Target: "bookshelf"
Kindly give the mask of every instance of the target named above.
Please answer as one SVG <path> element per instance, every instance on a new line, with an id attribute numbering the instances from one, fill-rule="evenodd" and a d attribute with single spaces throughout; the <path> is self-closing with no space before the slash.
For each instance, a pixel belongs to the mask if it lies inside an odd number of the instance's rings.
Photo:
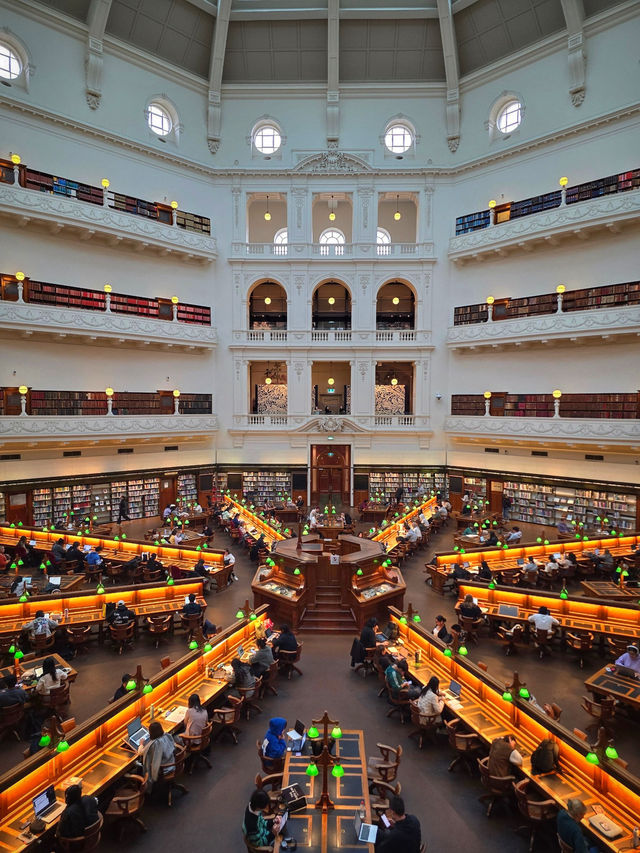
<path id="1" fill-rule="evenodd" d="M 474 496 L 474 499 L 485 501 L 487 493 L 487 482 L 486 478 L 464 476 L 463 481 L 464 494 L 468 492 Z"/>
<path id="2" fill-rule="evenodd" d="M 104 292 L 38 281 L 28 279 L 27 301 L 31 303 L 51 305 L 86 310 L 105 311 L 105 296 Z"/>
<path id="3" fill-rule="evenodd" d="M 445 478 L 444 474 L 429 472 L 381 472 L 371 471 L 369 475 L 369 498 L 374 501 L 386 504 L 394 497 L 397 490 L 401 485 L 404 490 L 403 502 L 416 500 L 420 486 L 424 486 L 424 494 L 428 497 L 432 492 L 443 491 L 445 484 Z"/>
<path id="4" fill-rule="evenodd" d="M 480 303 L 471 305 L 461 306 L 454 307 L 454 325 L 461 325 L 474 324 L 488 321 L 488 308 L 486 303 Z"/>
<path id="5" fill-rule="evenodd" d="M 552 395 L 518 394 L 508 394 L 504 396 L 504 407 L 501 415 L 507 417 L 552 417 L 554 413 L 554 407 Z M 494 407 L 500 398 L 495 403 L 492 397 L 492 414 L 499 414 Z"/>
<path id="6" fill-rule="evenodd" d="M 33 523 L 34 527 L 41 528 L 45 526 L 49 526 L 54 521 L 53 512 L 52 490 L 48 488 L 33 489 L 32 496 L 32 507 Z"/>
<path id="7" fill-rule="evenodd" d="M 0 182 L 2 183 L 15 184 L 14 168 L 13 163 L 4 159 L 0 159 Z"/>
<path id="8" fill-rule="evenodd" d="M 625 394 L 563 394 L 560 403 L 560 413 L 562 417 L 579 418 L 620 419 L 636 419 L 640 417 L 640 395 L 636 393 L 627 393 Z"/>
<path id="9" fill-rule="evenodd" d="M 183 303 L 178 303 L 177 317 L 178 321 L 198 325 L 211 325 L 211 310 L 209 307 Z"/>
<path id="10" fill-rule="evenodd" d="M 538 485 L 528 483 L 504 482 L 504 494 L 512 498 L 512 506 L 509 513 L 510 520 L 530 522 L 545 525 L 556 525 L 563 519 L 583 524 L 590 529 L 599 527 L 600 523 L 597 519 L 607 518 L 616 531 L 630 531 L 636 529 L 636 496 L 623 494 L 556 486 Z"/>
<path id="11" fill-rule="evenodd" d="M 180 412 L 183 414 L 210 414 L 212 410 L 212 395 L 208 394 L 181 394 L 180 401 Z"/>
<path id="12" fill-rule="evenodd" d="M 211 232 L 211 226 L 210 219 L 206 217 L 177 210 L 176 213 L 176 225 L 185 230 L 209 235 Z"/>
<path id="13" fill-rule="evenodd" d="M 106 397 L 104 392 L 67 391 L 48 391 L 32 390 L 29 395 L 30 413 L 35 416 L 100 416 L 105 415 L 107 410 Z"/>
<path id="14" fill-rule="evenodd" d="M 70 486 L 53 487 L 53 520 L 57 522 L 66 514 L 68 515 L 73 511 L 72 504 L 72 490 Z"/>
<path id="15" fill-rule="evenodd" d="M 111 482 L 111 522 L 117 522 L 119 511 L 119 504 L 120 500 L 123 496 L 128 497 L 127 481 Z"/>
<path id="16" fill-rule="evenodd" d="M 473 231 L 485 228 L 490 225 L 490 214 L 489 210 L 484 210 L 478 212 L 464 215 L 456 218 L 456 236 L 462 234 L 469 233 Z"/>
<path id="17" fill-rule="evenodd" d="M 474 395 L 454 394 L 451 398 L 451 415 L 472 416 L 484 415 L 485 409 L 483 395 Z"/>
<path id="18" fill-rule="evenodd" d="M 143 493 L 143 516 L 154 516 L 159 514 L 159 497 L 160 481 L 158 477 L 144 478 Z"/>
<path id="19" fill-rule="evenodd" d="M 72 500 L 74 512 L 82 519 L 86 518 L 90 514 L 91 504 L 91 487 L 87 485 L 74 485 L 72 488 Z"/>
<path id="20" fill-rule="evenodd" d="M 289 472 L 257 471 L 259 472 L 243 472 L 243 492 L 244 496 L 259 505 L 263 504 L 267 499 L 273 501 L 282 500 L 283 496 L 291 496 L 291 476 Z"/>
<path id="21" fill-rule="evenodd" d="M 177 476 L 177 496 L 187 503 L 197 501 L 198 496 L 196 479 L 196 475 L 193 473 L 184 473 Z"/>
<path id="22" fill-rule="evenodd" d="M 133 519 L 141 518 L 144 514 L 143 493 L 144 495 L 144 483 L 143 479 L 129 480 L 127 485 L 129 517 Z"/>
<path id="23" fill-rule="evenodd" d="M 111 523 L 111 487 L 109 483 L 103 483 L 101 484 L 93 484 L 91 487 L 91 500 L 92 510 L 91 515 L 96 517 L 95 524 L 99 525 Z"/>

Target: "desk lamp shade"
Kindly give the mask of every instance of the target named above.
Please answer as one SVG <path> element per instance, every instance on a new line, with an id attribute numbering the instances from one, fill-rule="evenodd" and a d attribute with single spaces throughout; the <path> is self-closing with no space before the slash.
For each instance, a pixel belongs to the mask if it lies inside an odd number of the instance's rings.
<path id="1" fill-rule="evenodd" d="M 147 683 L 143 688 L 142 693 L 146 695 L 151 694 L 153 691 L 153 687 L 151 684 Z"/>
<path id="2" fill-rule="evenodd" d="M 360 568 L 358 568 L 356 572 L 357 577 L 358 576 L 362 576 L 363 574 L 363 570 Z"/>
<path id="3" fill-rule="evenodd" d="M 422 621 L 420 616 L 418 613 L 414 613 L 413 616 L 413 620 L 415 623 L 419 623 Z"/>
<path id="4" fill-rule="evenodd" d="M 191 650 L 195 650 L 198 648 L 198 644 L 196 640 L 192 640 L 189 644 L 189 649 Z"/>
<path id="5" fill-rule="evenodd" d="M 235 615 L 235 618 L 239 619 L 243 619 L 245 615 L 243 610 L 239 608 Z"/>
<path id="6" fill-rule="evenodd" d="M 170 586 L 174 585 L 174 578 L 170 575 L 169 575 L 166 582 L 168 586 Z"/>
<path id="7" fill-rule="evenodd" d="M 306 771 L 306 775 L 313 777 L 317 776 L 319 773 L 319 771 L 316 764 L 315 763 L 311 763 L 307 766 Z"/>
<path id="8" fill-rule="evenodd" d="M 336 778 L 340 778 L 344 776 L 344 770 L 343 766 L 339 763 L 338 763 L 333 766 L 332 771 L 332 776 Z"/>
<path id="9" fill-rule="evenodd" d="M 251 612 L 249 617 L 250 621 L 254 621 L 257 619 L 257 615 L 253 612 Z"/>
<path id="10" fill-rule="evenodd" d="M 104 594 L 105 592 L 105 588 L 102 583 L 99 583 L 96 589 L 97 594 Z"/>
<path id="11" fill-rule="evenodd" d="M 125 688 L 128 692 L 129 691 L 135 690 L 137 686 L 137 682 L 133 679 L 131 679 L 126 683 Z"/>
<path id="12" fill-rule="evenodd" d="M 205 652 L 207 652 L 211 651 L 213 647 L 212 647 L 211 643 L 207 642 L 204 646 L 203 648 Z"/>
<path id="13" fill-rule="evenodd" d="M 42 735 L 38 743 L 39 746 L 43 748 L 48 747 L 51 743 L 51 736 L 46 734 Z"/>
<path id="14" fill-rule="evenodd" d="M 513 701 L 513 697 L 510 691 L 506 690 L 505 690 L 502 695 L 503 700 L 507 702 L 511 702 Z"/>
<path id="15" fill-rule="evenodd" d="M 586 758 L 587 762 L 596 765 L 600 764 L 597 754 L 594 752 L 588 752 L 586 756 Z"/>
<path id="16" fill-rule="evenodd" d="M 331 732 L 331 737 L 336 740 L 340 739 L 342 736 L 342 731 L 339 725 L 335 725 Z"/>
<path id="17" fill-rule="evenodd" d="M 447 648 L 446 648 L 443 653 L 445 657 L 452 657 L 452 653 L 451 649 Z"/>
<path id="18" fill-rule="evenodd" d="M 523 686 L 519 690 L 519 696 L 524 699 L 528 699 L 530 698 L 530 694 L 527 688 Z"/>
<path id="19" fill-rule="evenodd" d="M 462 656 L 467 656 L 468 654 L 468 650 L 466 646 L 462 645 L 458 648 L 458 653 Z"/>
<path id="20" fill-rule="evenodd" d="M 69 748 L 69 743 L 65 740 L 61 740 L 58 744 L 56 748 L 58 752 L 63 752 L 68 750 Z"/>
<path id="21" fill-rule="evenodd" d="M 294 570 L 294 575 L 300 575 L 301 573 L 301 571 L 299 567 L 296 567 Z"/>
<path id="22" fill-rule="evenodd" d="M 606 746 L 605 753 L 606 757 L 612 760 L 618 759 L 618 753 L 613 745 Z"/>
<path id="23" fill-rule="evenodd" d="M 317 727 L 312 725 L 308 730 L 308 737 L 314 739 L 319 737 L 319 732 L 317 728 Z"/>
<path id="24" fill-rule="evenodd" d="M 24 652 L 22 652 L 19 648 L 15 653 L 14 658 L 19 661 L 20 660 L 24 657 Z"/>

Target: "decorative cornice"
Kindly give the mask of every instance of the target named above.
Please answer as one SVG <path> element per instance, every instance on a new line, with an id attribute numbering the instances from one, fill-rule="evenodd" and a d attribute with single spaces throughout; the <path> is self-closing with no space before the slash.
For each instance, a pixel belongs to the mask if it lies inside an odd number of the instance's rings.
<path id="1" fill-rule="evenodd" d="M 62 438 L 100 437 L 107 438 L 150 436 L 168 437 L 174 435 L 207 435 L 218 430 L 217 416 L 213 415 L 146 416 L 127 416 L 97 417 L 75 416 L 32 416 L 28 417 L 0 416 L 0 440 L 5 444 L 12 441 L 23 441 L 28 438 L 45 441 Z"/>
<path id="2" fill-rule="evenodd" d="M 0 301 L 0 322 L 4 329 L 20 332 L 25 336 L 38 336 L 49 333 L 57 339 L 63 334 L 67 343 L 75 337 L 99 345 L 113 346 L 115 342 L 122 343 L 127 341 L 163 349 L 171 348 L 203 351 L 213 349 L 217 343 L 217 330 L 209 326 L 167 321 L 106 312 L 100 312 L 6 301 Z"/>
<path id="3" fill-rule="evenodd" d="M 117 211 L 112 208 L 83 203 L 57 195 L 0 184 L 0 209 L 13 217 L 18 225 L 23 226 L 33 220 L 54 224 L 58 228 L 66 226 L 83 230 L 82 239 L 90 239 L 99 234 L 115 245 L 121 242 L 132 243 L 139 249 L 157 249 L 162 255 L 177 254 L 183 258 L 211 262 L 217 257 L 216 238 L 187 231 L 174 226 L 160 224 L 142 217 Z"/>
<path id="4" fill-rule="evenodd" d="M 640 306 L 634 306 L 573 312 L 567 312 L 449 327 L 447 335 L 447 344 L 451 349 L 474 348 L 482 346 L 502 346 L 527 342 L 543 346 L 550 340 L 558 341 L 564 339 L 572 343 L 578 338 L 605 337 L 611 334 L 640 334 Z"/>
<path id="5" fill-rule="evenodd" d="M 607 227 L 621 221 L 632 221 L 640 218 L 640 190 L 632 190 L 561 207 L 487 227 L 483 229 L 451 238 L 448 253 L 453 262 L 481 259 L 483 255 L 504 250 L 529 250 L 533 241 L 544 240 L 554 246 L 554 239 L 569 238 L 586 239 L 588 229 Z"/>
<path id="6" fill-rule="evenodd" d="M 459 435 L 465 439 L 478 436 L 513 438 L 543 438 L 547 441 L 600 442 L 625 444 L 631 441 L 638 442 L 640 438 L 640 420 L 556 418 L 484 417 L 460 417 L 452 416 L 446 418 L 444 428 L 446 433 Z"/>

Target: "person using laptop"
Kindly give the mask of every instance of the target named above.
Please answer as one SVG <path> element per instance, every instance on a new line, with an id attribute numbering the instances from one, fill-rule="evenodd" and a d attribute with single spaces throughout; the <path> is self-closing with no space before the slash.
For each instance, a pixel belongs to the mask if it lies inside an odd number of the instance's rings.
<path id="1" fill-rule="evenodd" d="M 275 660 L 273 656 L 271 648 L 267 643 L 265 638 L 259 638 L 256 640 L 257 650 L 250 658 L 250 667 L 252 674 L 257 677 L 262 675 L 267 672 Z"/>
<path id="2" fill-rule="evenodd" d="M 149 738 L 140 742 L 138 749 L 138 754 L 141 758 L 144 772 L 148 775 L 150 788 L 159 781 L 161 765 L 166 765 L 165 769 L 170 771 L 175 768 L 170 764 L 174 754 L 176 742 L 171 734 L 164 731 L 161 724 L 157 721 L 152 721 L 149 726 Z"/>
<path id="3" fill-rule="evenodd" d="M 36 636 L 41 636 L 48 637 L 58 628 L 59 623 L 45 615 L 44 610 L 37 610 L 33 620 L 25 624 L 23 627 L 28 633 L 29 639 L 33 641 Z"/>
<path id="4" fill-rule="evenodd" d="M 558 565 L 554 556 L 550 555 L 548 560 L 543 570 L 547 574 L 551 575 L 558 570 Z"/>
<path id="5" fill-rule="evenodd" d="M 36 685 L 36 692 L 40 695 L 49 695 L 50 691 L 61 686 L 67 679 L 67 673 L 62 669 L 56 667 L 55 659 L 52 657 L 47 657 L 43 662 L 43 673 Z"/>
<path id="6" fill-rule="evenodd" d="M 287 726 L 286 718 L 276 717 L 269 720 L 269 727 L 262 744 L 262 752 L 265 757 L 275 759 L 283 757 L 286 751 L 286 737 L 285 733 Z"/>
<path id="7" fill-rule="evenodd" d="M 22 575 L 17 575 L 13 581 L 10 587 L 10 592 L 19 597 L 23 595 L 27 590 L 28 583 L 23 577 Z"/>
<path id="8" fill-rule="evenodd" d="M 65 553 L 65 562 L 78 561 L 80 569 L 84 564 L 86 554 L 81 550 L 79 541 L 74 541 Z"/>
<path id="9" fill-rule="evenodd" d="M 392 796 L 389 801 L 389 806 L 385 814 L 389 825 L 387 829 L 385 821 L 381 821 L 375 847 L 375 853 L 419 853 L 421 842 L 421 828 L 418 819 L 413 815 L 406 813 L 404 800 L 398 796 Z"/>
<path id="10" fill-rule="evenodd" d="M 112 625 L 125 625 L 134 620 L 135 618 L 135 613 L 127 608 L 124 600 L 119 600 L 116 607 L 109 616 L 107 622 Z"/>
<path id="11" fill-rule="evenodd" d="M 570 798 L 567 802 L 567 810 L 563 809 L 558 812 L 557 819 L 557 829 L 558 837 L 576 853 L 598 853 L 599 848 L 588 843 L 581 829 L 581 823 L 585 816 L 587 810 L 582 800 L 578 798 Z"/>
<path id="12" fill-rule="evenodd" d="M 65 799 L 66 807 L 60 817 L 56 833 L 58 837 L 67 839 L 72 838 L 78 838 L 84 835 L 86 829 L 98 820 L 99 815 L 97 798 L 90 796 L 83 796 L 81 784 L 69 785 L 65 793 Z"/>
<path id="13" fill-rule="evenodd" d="M 297 641 L 293 633 L 290 629 L 288 625 L 281 625 L 279 636 L 273 641 L 272 645 L 274 658 L 278 659 L 280 650 L 287 651 L 296 651 L 298 647 Z"/>
<path id="14" fill-rule="evenodd" d="M 522 537 L 522 532 L 518 526 L 514 526 L 506 537 L 506 544 L 516 544 L 520 542 Z"/>
<path id="15" fill-rule="evenodd" d="M 3 677 L 0 683 L 0 708 L 19 704 L 24 705 L 27 699 L 27 693 L 21 688 L 17 687 L 17 681 L 16 677 L 12 672 Z"/>
<path id="16" fill-rule="evenodd" d="M 447 629 L 446 624 L 446 618 L 442 615 L 436 615 L 435 624 L 432 632 L 435 637 L 446 644 L 451 642 L 452 638 Z"/>
<path id="17" fill-rule="evenodd" d="M 627 648 L 626 652 L 621 655 L 615 662 L 615 665 L 625 667 L 632 670 L 640 676 L 640 655 L 638 646 L 631 644 Z"/>
<path id="18" fill-rule="evenodd" d="M 454 714 L 446 707 L 444 695 L 439 691 L 439 680 L 436 676 L 432 676 L 429 681 L 422 689 L 416 701 L 420 713 L 429 716 L 440 714 L 443 721 L 454 717 Z"/>
<path id="19" fill-rule="evenodd" d="M 200 616 L 206 608 L 197 602 L 195 593 L 188 594 L 188 602 L 186 602 L 182 609 L 182 614 L 186 616 Z M 217 627 L 207 619 L 203 618 L 203 632 L 205 639 L 217 632 Z"/>
<path id="20" fill-rule="evenodd" d="M 483 559 L 480 564 L 477 575 L 478 579 L 487 580 L 489 581 L 492 580 L 492 573 L 487 561 Z"/>
<path id="21" fill-rule="evenodd" d="M 196 692 L 189 696 L 188 703 L 188 707 L 183 721 L 184 725 L 184 733 L 188 736 L 196 737 L 200 735 L 208 723 L 208 714 L 205 708 L 202 707 L 200 697 Z"/>
<path id="22" fill-rule="evenodd" d="M 551 634 L 554 628 L 560 625 L 559 621 L 550 615 L 548 608 L 542 605 L 539 609 L 538 613 L 530 615 L 527 621 L 535 626 L 536 630 L 545 630 Z"/>
<path id="23" fill-rule="evenodd" d="M 265 817 L 272 809 L 270 797 L 265 790 L 255 790 L 246 808 L 242 826 L 243 834 L 250 845 L 260 848 L 272 846 L 276 836 L 284 826 L 280 814 L 273 818 Z M 281 840 L 280 848 L 286 850 L 295 850 L 297 845 L 293 838 L 288 837 Z"/>
<path id="24" fill-rule="evenodd" d="M 95 568 L 103 563 L 103 561 L 100 553 L 102 549 L 99 545 L 87 554 L 86 559 L 87 566 L 91 568 Z"/>
<path id="25" fill-rule="evenodd" d="M 467 594 L 459 607 L 459 613 L 461 617 L 472 619 L 475 621 L 483 619 L 483 614 L 481 608 L 475 603 L 472 595 Z"/>
<path id="26" fill-rule="evenodd" d="M 527 586 L 534 586 L 537 584 L 538 572 L 538 566 L 533 557 L 529 555 L 527 562 L 523 565 L 522 570 L 524 579 Z"/>
<path id="27" fill-rule="evenodd" d="M 66 557 L 66 550 L 64 546 L 64 539 L 61 537 L 54 543 L 51 549 L 51 553 L 53 558 L 53 562 L 57 565 L 61 564 L 65 561 Z"/>

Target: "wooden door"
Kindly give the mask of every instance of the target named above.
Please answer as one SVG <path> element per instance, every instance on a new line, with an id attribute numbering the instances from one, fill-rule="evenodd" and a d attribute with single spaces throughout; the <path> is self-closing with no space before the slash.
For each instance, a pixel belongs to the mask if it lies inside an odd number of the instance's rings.
<path id="1" fill-rule="evenodd" d="M 17 493 L 13 494 L 5 494 L 5 515 L 7 524 L 22 522 L 23 526 L 27 526 L 29 522 L 29 502 L 27 493 Z"/>
<path id="2" fill-rule="evenodd" d="M 160 476 L 159 503 L 160 516 L 167 505 L 175 503 L 176 495 L 176 477 L 173 475 L 169 476 Z"/>
<path id="3" fill-rule="evenodd" d="M 311 449 L 311 503 L 325 503 L 330 499 L 337 505 L 350 506 L 350 453 L 351 449 L 349 445 L 313 445 Z"/>

